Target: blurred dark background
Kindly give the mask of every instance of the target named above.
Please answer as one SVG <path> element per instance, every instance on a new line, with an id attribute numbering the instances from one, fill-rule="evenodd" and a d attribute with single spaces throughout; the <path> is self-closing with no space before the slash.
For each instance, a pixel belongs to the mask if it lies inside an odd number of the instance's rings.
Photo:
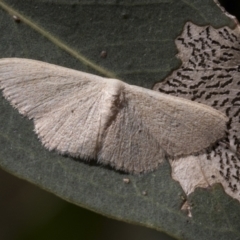
<path id="1" fill-rule="evenodd" d="M 238 21 L 240 21 L 240 0 L 218 0 L 220 4 L 224 7 L 226 11 L 233 15 L 237 17 Z"/>
<path id="2" fill-rule="evenodd" d="M 172 238 L 162 233 L 143 227 L 133 225 L 110 219 L 68 203 L 53 195 L 27 182 L 13 176 L 0 169 L 0 240 L 52 240 L 56 239 L 61 240 L 65 239 L 74 240 L 82 239 L 93 240 L 119 240 L 147 240 L 171 240 Z M 218 0 L 228 12 L 240 19 L 240 0 Z"/>

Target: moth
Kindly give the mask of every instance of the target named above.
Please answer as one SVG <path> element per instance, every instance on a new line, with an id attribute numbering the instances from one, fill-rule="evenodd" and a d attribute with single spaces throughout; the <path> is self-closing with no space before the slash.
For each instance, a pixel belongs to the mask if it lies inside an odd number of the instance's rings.
<path id="1" fill-rule="evenodd" d="M 109 79 L 94 75 L 34 60 L 17 58 L 0 59 L 0 87 L 5 98 L 23 115 L 33 120 L 36 132 L 43 145 L 50 150 L 55 150 L 60 153 L 87 160 L 94 159 L 103 164 L 108 164 L 117 169 L 132 173 L 143 173 L 157 169 L 167 156 L 177 157 L 197 153 L 207 148 L 225 136 L 226 125 L 228 118 L 222 113 L 209 106 L 178 97 L 172 96 L 137 86 L 128 84 L 116 79 Z"/>

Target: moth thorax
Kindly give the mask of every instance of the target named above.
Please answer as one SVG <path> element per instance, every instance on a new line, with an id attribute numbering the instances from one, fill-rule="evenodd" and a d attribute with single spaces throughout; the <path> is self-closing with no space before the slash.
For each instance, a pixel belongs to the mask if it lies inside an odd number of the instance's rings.
<path id="1" fill-rule="evenodd" d="M 104 98 L 102 108 L 101 121 L 101 125 L 104 129 L 107 128 L 116 117 L 119 111 L 122 109 L 124 100 L 124 84 L 118 80 L 112 79 L 110 80 L 106 86 L 107 87 L 103 90 L 104 92 Z"/>

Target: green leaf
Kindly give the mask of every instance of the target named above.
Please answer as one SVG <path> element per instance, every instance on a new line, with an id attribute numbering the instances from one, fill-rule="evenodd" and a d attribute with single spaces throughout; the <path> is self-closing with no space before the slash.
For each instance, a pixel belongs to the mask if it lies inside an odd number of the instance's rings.
<path id="1" fill-rule="evenodd" d="M 87 0 L 40 0 L 36 1 L 0 0 L 0 57 L 21 57 L 40 60 L 83 71 L 110 77 L 114 76 L 129 83 L 142 86 L 151 89 L 154 83 L 163 79 L 181 64 L 175 56 L 177 52 L 174 40 L 181 32 L 186 22 L 191 21 L 198 25 L 211 25 L 215 28 L 225 26 L 234 27 L 233 19 L 227 18 L 212 0 L 186 0 L 182 1 L 166 0 L 103 1 Z M 185 197 L 180 185 L 171 178 L 169 164 L 166 160 L 159 170 L 143 175 L 128 175 L 100 165 L 94 162 L 88 163 L 68 157 L 61 156 L 54 152 L 50 152 L 41 145 L 33 131 L 33 123 L 20 115 L 17 111 L 12 108 L 3 97 L 0 102 L 0 166 L 7 171 L 19 177 L 27 180 L 45 189 L 70 202 L 110 217 L 124 221 L 139 224 L 159 230 L 181 239 L 240 239 L 240 203 L 225 194 L 221 186 L 217 185 L 210 189 L 200 189 L 191 194 L 188 199 L 193 207 L 192 211 L 193 217 L 189 218 L 181 209 Z M 107 51 L 107 58 L 101 58 L 100 54 L 102 50 Z M 19 16 L 21 22 L 14 21 L 13 15 Z M 125 184 L 122 178 L 129 178 L 131 183 Z"/>

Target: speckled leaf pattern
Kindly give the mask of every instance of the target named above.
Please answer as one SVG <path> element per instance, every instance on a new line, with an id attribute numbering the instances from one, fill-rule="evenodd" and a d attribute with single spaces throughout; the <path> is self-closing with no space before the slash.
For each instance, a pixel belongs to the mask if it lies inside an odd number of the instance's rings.
<path id="1" fill-rule="evenodd" d="M 233 197 L 240 201 L 240 116 L 240 32 L 238 26 L 233 30 L 227 27 L 216 29 L 210 26 L 201 27 L 189 22 L 185 25 L 183 33 L 176 40 L 176 44 L 179 51 L 178 56 L 183 63 L 181 67 L 161 83 L 156 84 L 154 89 L 162 92 L 189 99 L 197 102 L 206 104 L 225 113 L 229 118 L 227 125 L 227 137 L 216 143 L 215 147 L 207 151 L 203 154 L 177 159 L 172 158 L 172 172 L 174 179 L 178 180 L 187 194 L 193 192 L 196 187 L 207 187 L 215 183 L 222 183 L 226 192 Z"/>

